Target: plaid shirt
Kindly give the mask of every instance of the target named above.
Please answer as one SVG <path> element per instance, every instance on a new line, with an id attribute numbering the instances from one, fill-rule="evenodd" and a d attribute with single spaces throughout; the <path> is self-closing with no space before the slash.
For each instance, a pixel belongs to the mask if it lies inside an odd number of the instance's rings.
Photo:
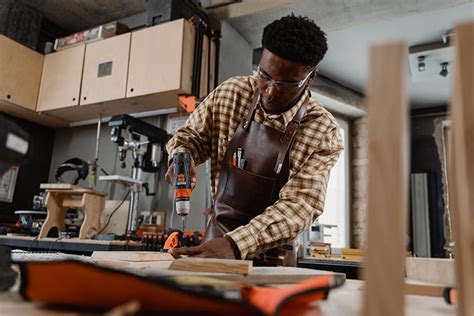
<path id="1" fill-rule="evenodd" d="M 242 259 L 249 259 L 265 251 L 293 240 L 311 224 L 323 211 L 329 171 L 336 162 L 343 149 L 343 145 L 336 120 L 319 102 L 311 99 L 307 111 L 295 136 L 290 152 L 290 173 L 288 182 L 284 185 L 279 194 L 279 199 L 272 205 L 266 208 L 262 214 L 257 216 L 246 225 L 225 234 L 233 239 L 240 251 Z M 178 148 L 183 148 L 190 152 L 196 164 L 201 164 L 211 157 L 211 182 L 213 199 L 215 199 L 222 160 L 228 145 L 238 125 L 244 118 L 249 108 L 254 94 L 257 90 L 256 78 L 243 76 L 229 79 L 216 88 L 198 107 L 191 115 L 184 126 L 179 129 L 166 146 L 171 158 Z M 284 132 L 286 126 L 293 118 L 309 91 L 306 91 L 303 97 L 289 110 L 279 115 L 267 114 L 259 103 L 254 117 L 255 121 Z"/>

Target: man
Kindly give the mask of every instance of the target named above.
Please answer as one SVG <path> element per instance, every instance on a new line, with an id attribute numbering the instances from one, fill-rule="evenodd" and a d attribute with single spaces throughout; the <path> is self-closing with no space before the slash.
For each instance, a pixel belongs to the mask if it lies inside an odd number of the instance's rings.
<path id="1" fill-rule="evenodd" d="M 214 204 L 212 208 L 203 243 L 196 247 L 173 249 L 172 254 L 176 257 L 183 255 L 222 258 L 257 259 L 260 264 L 281 264 L 281 258 L 285 255 L 285 265 L 296 265 L 295 248 L 290 244 L 323 212 L 326 187 L 330 170 L 335 163 L 343 147 L 336 121 L 317 101 L 310 99 L 310 86 L 317 73 L 317 66 L 327 51 L 326 35 L 311 19 L 289 15 L 273 22 L 265 27 L 262 40 L 263 51 L 255 76 L 234 77 L 221 84 L 202 102 L 186 123 L 167 144 L 170 159 L 177 150 L 188 150 L 196 164 L 200 164 L 211 158 L 211 183 Z M 167 171 L 167 179 L 171 183 L 172 167 Z M 195 184 L 195 170 L 192 180 Z"/>

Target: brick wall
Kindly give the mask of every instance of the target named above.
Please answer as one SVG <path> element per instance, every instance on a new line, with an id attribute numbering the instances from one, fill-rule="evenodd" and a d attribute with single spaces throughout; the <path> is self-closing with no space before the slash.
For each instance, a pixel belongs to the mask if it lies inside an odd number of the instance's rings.
<path id="1" fill-rule="evenodd" d="M 352 225 L 351 230 L 351 247 L 360 248 L 364 248 L 366 242 L 367 216 L 366 218 L 367 202 L 367 122 L 365 117 L 352 121 L 351 135 L 352 141 L 352 158 L 351 162 L 352 166 L 352 200 L 351 221 Z"/>

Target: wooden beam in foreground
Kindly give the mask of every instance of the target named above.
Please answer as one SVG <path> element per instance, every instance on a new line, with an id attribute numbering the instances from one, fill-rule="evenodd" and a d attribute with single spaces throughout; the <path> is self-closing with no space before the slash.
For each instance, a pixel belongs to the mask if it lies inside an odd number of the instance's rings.
<path id="1" fill-rule="evenodd" d="M 448 174 L 449 204 L 453 218 L 453 231 L 455 242 L 455 256 L 456 276 L 459 300 L 458 315 L 463 316 L 474 315 L 474 188 L 474 52 L 474 22 L 458 25 L 455 31 L 454 81 L 451 109 L 452 125 L 451 124 L 452 135 Z"/>
<path id="2" fill-rule="evenodd" d="M 407 49 L 403 43 L 392 43 L 373 47 L 370 52 L 370 69 L 366 103 L 368 112 L 368 237 L 365 271 L 366 289 L 364 299 L 363 315 L 374 316 L 398 316 L 404 314 L 404 281 L 406 222 L 407 215 L 408 143 L 408 107 L 406 98 L 405 75 L 406 71 Z"/>

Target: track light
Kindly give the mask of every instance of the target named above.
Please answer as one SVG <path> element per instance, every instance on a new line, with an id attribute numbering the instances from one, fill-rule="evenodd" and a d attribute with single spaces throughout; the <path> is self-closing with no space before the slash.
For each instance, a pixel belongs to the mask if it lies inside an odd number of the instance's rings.
<path id="1" fill-rule="evenodd" d="M 425 66 L 424 59 L 425 61 L 425 56 L 419 56 L 417 57 L 418 61 L 418 70 L 419 72 L 423 72 L 425 70 Z"/>
<path id="2" fill-rule="evenodd" d="M 447 77 L 447 76 L 449 73 L 447 68 L 448 62 L 444 62 L 440 64 L 441 66 L 441 70 L 439 74 L 439 75 L 443 77 Z"/>

